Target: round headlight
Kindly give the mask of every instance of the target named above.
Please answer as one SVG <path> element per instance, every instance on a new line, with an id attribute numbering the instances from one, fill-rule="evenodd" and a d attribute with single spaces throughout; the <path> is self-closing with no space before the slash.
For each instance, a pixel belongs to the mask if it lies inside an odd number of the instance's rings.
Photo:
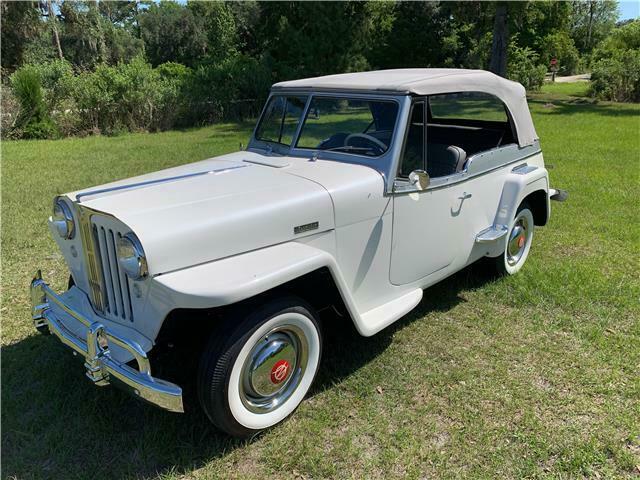
<path id="1" fill-rule="evenodd" d="M 58 198 L 54 202 L 52 220 L 59 234 L 62 238 L 69 239 L 73 238 L 75 233 L 75 226 L 73 216 L 70 207 L 63 200 Z"/>
<path id="2" fill-rule="evenodd" d="M 132 233 L 127 234 L 118 238 L 117 245 L 117 254 L 119 263 L 126 274 L 131 278 L 135 280 L 145 277 L 148 274 L 146 258 L 140 242 L 136 236 Z"/>

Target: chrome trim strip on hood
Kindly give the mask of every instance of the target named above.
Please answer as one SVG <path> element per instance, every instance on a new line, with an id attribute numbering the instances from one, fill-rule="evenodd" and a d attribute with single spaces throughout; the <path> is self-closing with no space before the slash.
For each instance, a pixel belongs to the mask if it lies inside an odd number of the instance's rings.
<path id="1" fill-rule="evenodd" d="M 76 195 L 76 201 L 80 203 L 82 197 L 94 195 L 127 189 L 139 187 L 183 179 L 204 175 L 222 173 L 228 171 L 246 167 L 249 165 L 237 165 L 214 170 L 210 170 L 192 173 L 171 177 L 152 180 L 131 184 L 83 192 Z"/>

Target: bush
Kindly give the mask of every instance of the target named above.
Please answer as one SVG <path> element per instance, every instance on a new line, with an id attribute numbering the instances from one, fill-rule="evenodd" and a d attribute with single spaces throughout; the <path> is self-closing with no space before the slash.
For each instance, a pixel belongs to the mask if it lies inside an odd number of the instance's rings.
<path id="1" fill-rule="evenodd" d="M 87 72 L 77 75 L 72 83 L 72 94 L 79 113 L 80 129 L 109 134 L 116 134 L 124 130 L 132 131 L 149 129 L 154 125 L 160 95 L 158 87 L 159 75 L 142 58 L 138 57 L 131 62 L 114 66 L 100 65 L 92 72 Z"/>
<path id="2" fill-rule="evenodd" d="M 9 85 L 3 84 L 0 99 L 1 102 L 0 109 L 1 114 L 0 119 L 0 138 L 5 139 L 17 137 L 17 133 L 14 128 L 15 123 L 20 111 L 20 106 L 18 101 Z"/>
<path id="3" fill-rule="evenodd" d="M 159 106 L 152 129 L 157 130 L 163 130 L 171 128 L 175 126 L 187 126 L 185 119 L 189 116 L 188 86 L 191 80 L 193 73 L 191 69 L 181 64 L 172 62 L 168 62 L 158 66 L 156 70 L 159 76 L 158 89 L 159 87 Z"/>
<path id="4" fill-rule="evenodd" d="M 609 37 L 594 51 L 592 64 L 591 87 L 590 91 L 591 95 L 601 99 L 624 102 L 640 102 L 640 21 L 633 21 L 613 31 Z"/>
<path id="5" fill-rule="evenodd" d="M 124 131 L 151 131 L 209 123 L 223 119 L 242 119 L 258 115 L 270 86 L 270 71 L 263 62 L 244 55 L 237 55 L 219 64 L 201 66 L 195 71 L 181 64 L 169 62 L 154 68 L 141 57 L 136 57 L 131 62 L 110 66 L 102 63 L 92 71 L 73 72 L 69 62 L 57 60 L 24 67 L 14 74 L 12 85 L 20 104 L 19 120 L 11 131 L 13 137 L 43 138 L 58 135 L 81 135 L 90 133 L 117 134 Z M 6 125 L 13 119 L 3 117 L 3 135 L 6 135 Z"/>
<path id="6" fill-rule="evenodd" d="M 37 72 L 40 77 L 44 93 L 44 98 L 49 112 L 58 107 L 61 102 L 70 96 L 70 81 L 73 76 L 73 69 L 70 63 L 65 60 L 54 60 L 46 62 L 32 65 L 30 66 Z"/>
<path id="7" fill-rule="evenodd" d="M 191 108 L 189 122 L 193 124 L 214 122 L 223 119 L 241 120 L 249 116 L 257 116 L 270 87 L 270 71 L 264 63 L 250 57 L 242 55 L 238 55 L 216 65 L 203 65 L 196 69 L 189 83 L 189 93 Z"/>
<path id="8" fill-rule="evenodd" d="M 573 41 L 566 32 L 557 32 L 546 36 L 543 40 L 541 49 L 543 53 L 541 57 L 541 63 L 548 66 L 553 58 L 558 59 L 558 72 L 564 75 L 571 75 L 578 72 L 580 65 L 580 58 L 579 53 Z"/>
<path id="9" fill-rule="evenodd" d="M 591 85 L 590 94 L 598 98 L 608 100 L 622 102 L 640 102 L 640 50 L 630 50 L 619 51 L 609 58 L 603 58 L 596 61 L 592 66 Z"/>
<path id="10" fill-rule="evenodd" d="M 540 88 L 544 81 L 547 69 L 545 65 L 540 63 L 538 54 L 528 47 L 519 47 L 514 40 L 510 45 L 509 52 L 507 75 L 509 79 L 519 82 L 528 90 L 536 90 Z"/>
<path id="11" fill-rule="evenodd" d="M 52 138 L 58 135 L 57 129 L 49 114 L 43 95 L 42 82 L 41 77 L 37 69 L 33 66 L 27 65 L 16 71 L 10 78 L 11 86 L 20 106 L 20 110 L 13 128 L 21 133 L 17 135 L 26 138 Z"/>

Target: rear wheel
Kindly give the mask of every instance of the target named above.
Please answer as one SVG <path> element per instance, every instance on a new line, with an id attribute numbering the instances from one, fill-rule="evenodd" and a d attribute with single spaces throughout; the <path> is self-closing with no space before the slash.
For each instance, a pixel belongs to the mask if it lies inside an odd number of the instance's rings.
<path id="1" fill-rule="evenodd" d="M 503 254 L 493 259 L 495 268 L 498 274 L 512 275 L 518 272 L 524 264 L 528 256 L 532 243 L 534 231 L 534 217 L 527 203 L 523 203 L 518 209 L 509 227 L 508 233 L 506 237 L 505 248 Z"/>
<path id="2" fill-rule="evenodd" d="M 207 415 L 218 428 L 234 436 L 247 437 L 279 423 L 288 417 L 299 405 L 308 391 L 317 372 L 320 360 L 322 342 L 319 325 L 313 309 L 297 297 L 288 297 L 269 302 L 259 309 L 239 318 L 230 319 L 225 329 L 214 332 L 200 362 L 198 378 L 198 387 L 200 402 Z"/>

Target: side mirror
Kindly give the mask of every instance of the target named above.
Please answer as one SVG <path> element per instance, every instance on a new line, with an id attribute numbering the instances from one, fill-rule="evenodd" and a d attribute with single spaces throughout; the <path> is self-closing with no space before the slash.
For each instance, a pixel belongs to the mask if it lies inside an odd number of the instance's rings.
<path id="1" fill-rule="evenodd" d="M 430 182 L 430 178 L 427 172 L 423 170 L 413 170 L 409 175 L 409 180 L 410 184 L 414 186 L 419 190 L 425 190 L 429 186 Z"/>

